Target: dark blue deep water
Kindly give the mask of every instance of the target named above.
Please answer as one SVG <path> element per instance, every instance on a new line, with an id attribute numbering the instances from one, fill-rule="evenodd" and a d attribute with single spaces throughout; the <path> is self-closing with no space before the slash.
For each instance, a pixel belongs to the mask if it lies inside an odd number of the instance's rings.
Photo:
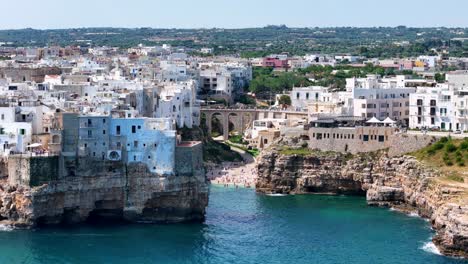
<path id="1" fill-rule="evenodd" d="M 383 263 L 468 263 L 462 260 L 444 257 L 423 249 L 428 247 L 432 233 L 429 226 L 424 220 L 385 209 L 367 207 L 364 198 L 338 196 L 300 196 L 272 197 L 255 194 L 253 190 L 241 189 L 225 189 L 221 187 L 212 187 L 206 222 L 202 224 L 187 224 L 162 226 L 148 225 L 115 226 L 101 227 L 79 227 L 68 229 L 17 230 L 0 232 L 0 263 L 214 263 Z"/>

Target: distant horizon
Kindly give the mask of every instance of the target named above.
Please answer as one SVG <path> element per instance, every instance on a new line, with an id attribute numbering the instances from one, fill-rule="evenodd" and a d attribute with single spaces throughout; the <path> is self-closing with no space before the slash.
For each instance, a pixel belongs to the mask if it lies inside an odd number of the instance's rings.
<path id="1" fill-rule="evenodd" d="M 41 30 L 85 28 L 136 28 L 147 27 L 165 29 L 208 29 L 213 28 L 234 29 L 257 28 L 267 25 L 285 24 L 292 28 L 319 27 L 323 28 L 338 27 L 394 27 L 402 25 L 413 28 L 468 28 L 468 17 L 465 12 L 468 8 L 468 1 L 452 0 L 439 1 L 433 0 L 394 0 L 384 3 L 373 0 L 290 0 L 286 2 L 282 0 L 239 0 L 235 1 L 221 0 L 180 0 L 176 2 L 157 0 L 135 0 L 131 2 L 119 0 L 81 0 L 78 4 L 68 5 L 61 0 L 0 0 L 0 6 L 5 7 L 0 18 L 0 29 L 10 30 L 30 28 Z"/>
<path id="2" fill-rule="evenodd" d="M 40 31 L 55 30 L 63 30 L 86 29 L 146 29 L 177 30 L 212 30 L 216 29 L 235 30 L 256 29 L 260 29 L 277 26 L 278 27 L 285 26 L 289 29 L 322 29 L 345 28 L 352 28 L 356 29 L 375 28 L 375 29 L 382 28 L 394 28 L 403 27 L 411 29 L 437 29 L 441 28 L 452 29 L 468 29 L 468 26 L 411 26 L 407 25 L 389 26 L 292 26 L 280 24 L 276 25 L 253 26 L 249 27 L 235 27 L 231 28 L 227 27 L 164 27 L 138 26 L 134 27 L 116 26 L 97 26 L 75 27 L 53 28 L 36 28 L 32 27 L 16 28 L 0 28 L 0 31 L 27 30 L 36 30 Z"/>

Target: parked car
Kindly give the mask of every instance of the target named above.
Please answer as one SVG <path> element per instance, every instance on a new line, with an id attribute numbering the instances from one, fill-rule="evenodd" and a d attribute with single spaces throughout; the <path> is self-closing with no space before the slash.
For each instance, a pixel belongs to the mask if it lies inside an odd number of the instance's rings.
<path id="1" fill-rule="evenodd" d="M 457 130 L 452 133 L 456 134 L 462 134 L 461 130 Z"/>

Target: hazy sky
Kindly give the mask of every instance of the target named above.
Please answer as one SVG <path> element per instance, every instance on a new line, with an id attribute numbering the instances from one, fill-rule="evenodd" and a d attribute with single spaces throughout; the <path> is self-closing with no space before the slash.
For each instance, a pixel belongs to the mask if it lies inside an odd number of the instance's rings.
<path id="1" fill-rule="evenodd" d="M 271 24 L 285 24 L 291 27 L 335 26 L 394 26 L 401 25 L 425 27 L 435 26 L 468 27 L 468 0 L 307 0 L 139 0 L 0 0 L 0 29 L 13 29 L 30 27 L 39 29 L 50 28 L 95 27 L 135 27 L 180 28 L 218 27 L 227 28 L 259 27 Z"/>

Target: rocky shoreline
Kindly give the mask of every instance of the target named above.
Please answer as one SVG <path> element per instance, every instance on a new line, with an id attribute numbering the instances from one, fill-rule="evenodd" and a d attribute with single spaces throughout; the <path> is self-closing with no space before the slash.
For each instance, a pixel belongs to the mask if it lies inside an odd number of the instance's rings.
<path id="1" fill-rule="evenodd" d="M 258 176 L 256 190 L 261 193 L 303 194 L 314 193 L 324 193 L 365 195 L 370 206 L 379 206 L 394 207 L 400 210 L 411 212 L 416 211 L 422 217 L 430 219 L 431 224 L 436 232 L 433 241 L 443 255 L 468 258 L 468 195 L 466 185 L 452 182 L 443 178 L 439 172 L 426 167 L 412 156 L 388 157 L 384 152 L 353 155 L 354 156 L 337 153 L 312 151 L 309 155 L 286 154 L 281 152 L 282 145 L 276 145 L 263 153 L 257 162 Z"/>
<path id="2" fill-rule="evenodd" d="M 174 223 L 195 221 L 202 222 L 205 217 L 205 210 L 208 203 L 209 187 L 203 169 L 188 174 L 170 175 L 159 175 L 149 172 L 145 164 L 136 164 L 128 166 L 104 166 L 102 162 L 87 160 L 79 170 L 80 175 L 65 177 L 36 186 L 12 184 L 8 178 L 0 179 L 0 223 L 18 227 L 27 227 L 62 224 L 66 225 L 105 220 L 106 221 L 141 223 Z"/>

